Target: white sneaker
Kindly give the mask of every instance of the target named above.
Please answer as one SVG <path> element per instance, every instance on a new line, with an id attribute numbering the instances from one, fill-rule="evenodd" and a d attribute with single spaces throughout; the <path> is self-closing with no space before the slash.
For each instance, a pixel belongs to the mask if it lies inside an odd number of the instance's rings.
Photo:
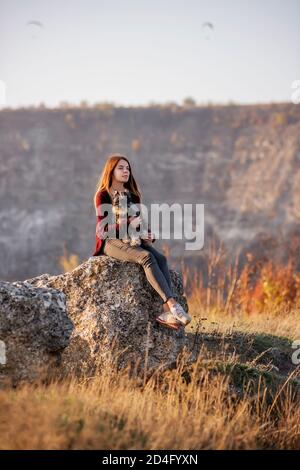
<path id="1" fill-rule="evenodd" d="M 177 320 L 176 319 L 170 311 L 166 311 L 168 312 L 164 312 L 157 317 L 156 320 L 160 323 L 164 325 L 169 328 L 176 329 L 176 330 L 182 326 L 182 323 Z"/>
<path id="2" fill-rule="evenodd" d="M 190 315 L 186 312 L 178 302 L 170 307 L 170 311 L 176 319 L 184 325 L 186 326 L 187 324 L 191 322 L 192 319 Z"/>

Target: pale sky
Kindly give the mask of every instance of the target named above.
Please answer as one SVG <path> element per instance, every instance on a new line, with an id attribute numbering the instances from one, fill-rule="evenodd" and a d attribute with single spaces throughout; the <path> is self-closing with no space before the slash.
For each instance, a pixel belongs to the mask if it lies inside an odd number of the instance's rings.
<path id="1" fill-rule="evenodd" d="M 187 97 L 192 97 L 199 103 L 213 102 L 226 104 L 230 100 L 243 104 L 291 101 L 292 82 L 300 78 L 300 0 L 124 0 L 0 0 L 0 93 L 5 87 L 4 105 L 12 107 L 43 104 L 54 108 L 62 101 L 78 104 L 85 99 L 91 104 L 106 101 L 113 102 L 117 105 L 146 105 L 150 102 L 165 103 L 169 101 L 181 102 Z M 42 26 L 26 24 L 30 21 L 40 21 Z M 212 23 L 214 28 L 203 25 L 206 21 Z"/>

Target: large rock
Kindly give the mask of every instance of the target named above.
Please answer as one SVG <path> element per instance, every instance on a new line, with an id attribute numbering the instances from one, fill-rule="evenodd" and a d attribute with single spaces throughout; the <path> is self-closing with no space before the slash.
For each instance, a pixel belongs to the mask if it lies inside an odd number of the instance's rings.
<path id="1" fill-rule="evenodd" d="M 14 385 L 24 380 L 33 380 L 42 376 L 47 377 L 57 358 L 55 353 L 68 345 L 73 327 L 72 321 L 67 317 L 66 300 L 64 293 L 56 289 L 41 287 L 33 287 L 30 283 L 22 282 L 9 283 L 0 281 L 0 331 L 1 349 L 0 372 L 0 385 L 7 383 Z"/>
<path id="2" fill-rule="evenodd" d="M 175 365 L 178 355 L 184 347 L 186 335 L 183 328 L 171 331 L 154 320 L 161 310 L 162 300 L 147 280 L 142 266 L 136 263 L 120 261 L 107 256 L 100 256 L 90 258 L 72 271 L 58 276 L 46 274 L 26 281 L 35 286 L 59 289 L 65 294 L 66 298 L 68 314 L 74 325 L 70 343 L 59 355 L 60 365 L 57 369 L 57 376 L 64 376 L 74 372 L 76 375 L 101 373 L 102 366 L 122 368 L 127 367 L 137 373 L 150 374 L 159 367 L 163 370 Z M 184 294 L 181 275 L 170 269 L 174 296 L 187 311 L 188 307 Z"/>

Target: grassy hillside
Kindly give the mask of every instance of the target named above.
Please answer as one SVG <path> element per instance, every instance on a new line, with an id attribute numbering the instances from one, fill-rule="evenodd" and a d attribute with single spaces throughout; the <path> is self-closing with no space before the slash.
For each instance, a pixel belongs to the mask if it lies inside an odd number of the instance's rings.
<path id="1" fill-rule="evenodd" d="M 80 379 L 73 377 L 63 382 L 51 381 L 47 383 L 25 384 L 17 388 L 0 391 L 2 414 L 0 422 L 0 449 L 222 449 L 300 449 L 300 366 L 292 361 L 293 341 L 300 338 L 300 307 L 297 300 L 291 305 L 284 301 L 279 304 L 275 295 L 262 309 L 247 311 L 247 303 L 237 305 L 218 304 L 219 296 L 208 295 L 208 290 L 195 282 L 190 290 L 186 284 L 190 311 L 194 319 L 187 327 L 186 347 L 171 370 L 165 371 L 158 370 L 149 378 L 137 376 L 128 370 L 118 373 L 103 369 L 94 377 Z M 191 274 L 187 269 L 184 274 L 185 282 Z"/>

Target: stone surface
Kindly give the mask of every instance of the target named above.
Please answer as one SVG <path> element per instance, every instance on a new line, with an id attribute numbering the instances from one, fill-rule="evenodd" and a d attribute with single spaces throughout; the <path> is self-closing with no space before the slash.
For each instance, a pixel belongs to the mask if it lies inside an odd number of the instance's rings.
<path id="1" fill-rule="evenodd" d="M 135 263 L 120 261 L 107 256 L 99 257 L 91 257 L 72 271 L 56 276 L 46 274 L 27 280 L 32 286 L 58 289 L 65 294 L 68 314 L 74 325 L 69 345 L 57 355 L 56 375 L 60 377 L 73 373 L 78 376 L 99 373 L 103 366 L 129 367 L 132 371 L 152 374 L 159 367 L 163 369 L 174 366 L 177 358 L 185 343 L 185 329 L 171 330 L 161 325 L 154 319 L 161 311 L 162 300 L 149 283 L 141 266 Z M 188 307 L 184 293 L 181 275 L 177 272 L 170 269 L 174 296 L 187 311 Z"/>
<path id="2" fill-rule="evenodd" d="M 24 380 L 33 380 L 42 376 L 46 376 L 56 360 L 56 352 L 63 349 L 68 345 L 73 327 L 72 321 L 67 317 L 66 298 L 63 292 L 53 288 L 35 287 L 28 283 L 24 282 L 9 283 L 0 281 L 0 338 L 2 346 L 2 352 L 0 364 L 0 384 L 7 383 L 14 385 Z"/>

